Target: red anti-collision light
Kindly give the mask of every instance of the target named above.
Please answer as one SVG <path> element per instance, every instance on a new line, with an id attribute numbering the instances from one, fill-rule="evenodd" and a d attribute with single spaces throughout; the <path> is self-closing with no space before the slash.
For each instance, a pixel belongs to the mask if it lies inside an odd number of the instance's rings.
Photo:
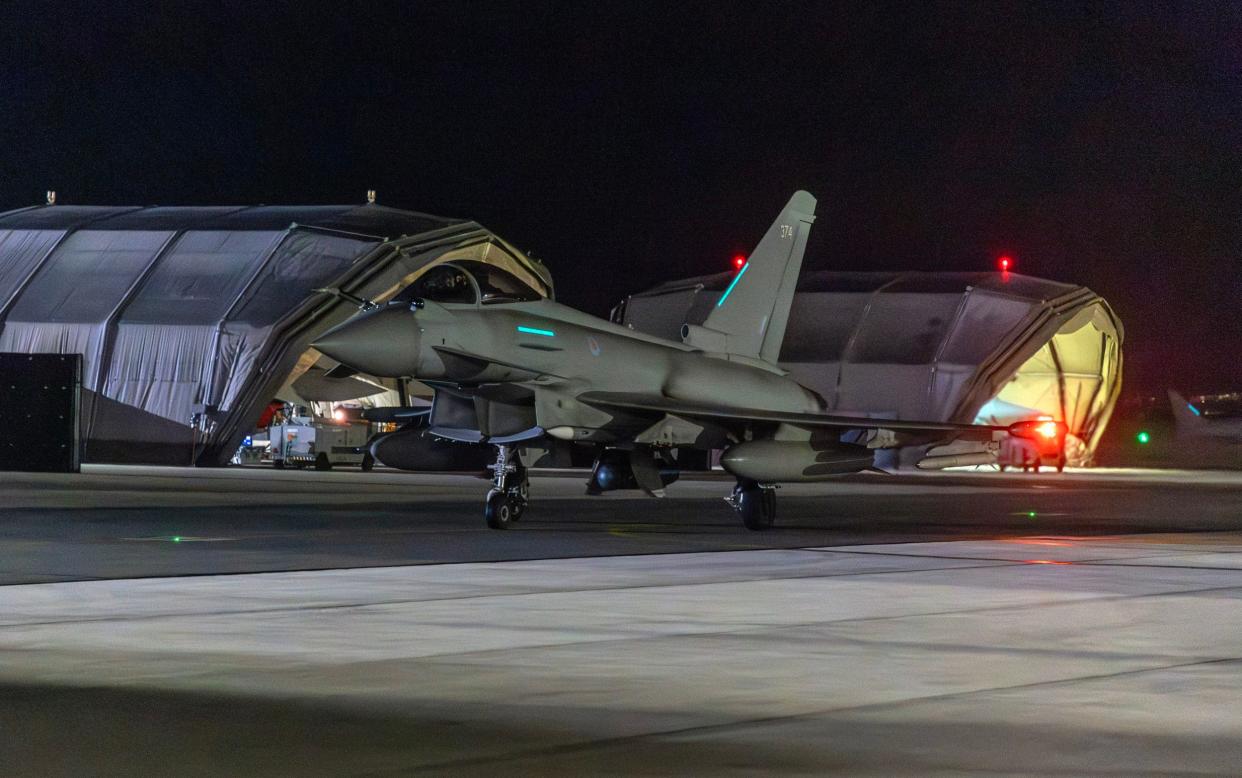
<path id="1" fill-rule="evenodd" d="M 1013 268 L 1014 264 L 1012 257 L 1005 255 L 997 259 L 997 267 L 1003 272 L 1008 272 Z"/>
<path id="2" fill-rule="evenodd" d="M 747 260 L 746 255 L 739 254 L 734 256 L 733 263 L 736 269 L 740 269 L 746 264 Z"/>

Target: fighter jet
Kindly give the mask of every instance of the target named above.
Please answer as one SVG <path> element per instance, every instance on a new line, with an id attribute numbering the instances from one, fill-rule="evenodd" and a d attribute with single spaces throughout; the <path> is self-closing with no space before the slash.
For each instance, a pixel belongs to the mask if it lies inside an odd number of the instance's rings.
<path id="1" fill-rule="evenodd" d="M 1231 415 L 1222 416 L 1204 413 L 1201 409 L 1174 390 L 1168 390 L 1168 395 L 1176 426 L 1176 433 L 1180 439 L 1210 439 L 1218 443 L 1242 445 L 1242 417 Z"/>
<path id="2" fill-rule="evenodd" d="M 451 440 L 494 445 L 493 483 L 485 501 L 487 525 L 502 530 L 527 510 L 529 453 L 551 438 L 597 448 L 587 493 L 638 487 L 657 497 L 676 476 L 675 449 L 723 449 L 719 464 L 737 480 L 728 501 L 749 530 L 768 529 L 775 519 L 775 485 L 784 482 L 818 481 L 872 467 L 874 448 L 970 439 L 991 447 L 1006 433 L 1027 437 L 1065 434 L 1062 422 L 1023 422 L 1009 427 L 871 419 L 828 414 L 823 399 L 776 365 L 817 202 L 807 191 L 795 192 L 717 301 L 704 324 L 683 326 L 681 343 L 646 335 L 546 299 L 523 299 L 493 275 L 450 263 L 434 267 L 392 302 L 363 312 L 320 337 L 314 346 L 329 357 L 371 375 L 414 377 L 435 389 L 429 432 Z"/>

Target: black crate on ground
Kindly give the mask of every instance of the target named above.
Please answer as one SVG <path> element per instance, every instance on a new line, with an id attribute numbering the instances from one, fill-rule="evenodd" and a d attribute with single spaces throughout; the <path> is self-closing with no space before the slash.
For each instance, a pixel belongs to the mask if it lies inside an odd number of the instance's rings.
<path id="1" fill-rule="evenodd" d="M 77 472 L 80 467 L 79 423 L 81 395 L 81 355 L 0 353 L 0 470 L 59 472 Z"/>

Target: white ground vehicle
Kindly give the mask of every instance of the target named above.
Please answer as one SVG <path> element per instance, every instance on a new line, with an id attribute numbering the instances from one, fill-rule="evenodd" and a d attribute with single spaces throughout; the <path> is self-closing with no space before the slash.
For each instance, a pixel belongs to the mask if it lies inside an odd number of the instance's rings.
<path id="1" fill-rule="evenodd" d="M 370 426 L 366 421 L 352 419 L 341 410 L 333 418 L 314 416 L 306 408 L 298 406 L 275 420 L 269 428 L 270 454 L 273 465 L 279 469 L 289 466 L 300 468 L 312 465 L 318 470 L 330 470 L 335 464 L 359 465 L 365 470 L 370 470 L 374 461 L 365 447 L 370 434 Z"/>

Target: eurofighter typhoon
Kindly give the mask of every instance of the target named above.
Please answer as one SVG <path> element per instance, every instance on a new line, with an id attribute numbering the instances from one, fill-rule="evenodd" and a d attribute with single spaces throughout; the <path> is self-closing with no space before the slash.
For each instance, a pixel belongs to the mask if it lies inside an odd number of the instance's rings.
<path id="1" fill-rule="evenodd" d="M 526 462 L 548 437 L 596 448 L 588 493 L 638 487 L 657 497 L 676 476 L 676 450 L 721 449 L 720 465 L 738 480 L 727 500 L 749 530 L 769 529 L 775 518 L 775 484 L 817 481 L 870 468 L 874 449 L 966 439 L 992 443 L 1006 432 L 1024 437 L 1064 433 L 1061 422 L 1022 423 L 1009 427 L 871 419 L 827 414 L 823 399 L 776 365 L 816 204 L 814 196 L 796 191 L 700 326 L 684 325 L 681 343 L 646 335 L 546 299 L 523 299 L 449 262 L 431 269 L 399 300 L 370 308 L 321 336 L 313 347 L 348 367 L 377 376 L 418 378 L 435 390 L 428 431 L 443 438 L 495 446 L 494 482 L 485 500 L 487 525 L 500 530 L 521 517 L 529 499 Z"/>

